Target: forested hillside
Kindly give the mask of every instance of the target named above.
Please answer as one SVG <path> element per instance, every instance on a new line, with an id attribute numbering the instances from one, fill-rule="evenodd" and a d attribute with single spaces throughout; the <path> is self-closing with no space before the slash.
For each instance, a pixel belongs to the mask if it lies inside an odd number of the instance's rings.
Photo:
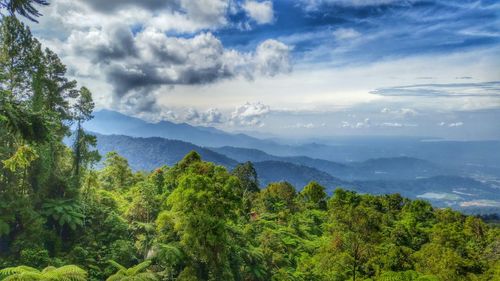
<path id="1" fill-rule="evenodd" d="M 443 207 L 449 207 L 473 214 L 479 214 L 500 213 L 500 197 L 499 186 L 494 179 L 486 179 L 465 176 L 460 170 L 448 169 L 428 161 L 408 157 L 386 158 L 373 159 L 362 162 L 339 163 L 302 156 L 290 157 L 281 157 L 269 154 L 259 150 L 232 147 L 208 148 L 197 146 L 191 143 L 154 137 L 150 138 L 138 138 L 120 135 L 105 135 L 97 134 L 97 149 L 103 155 L 114 150 L 126 158 L 133 171 L 150 171 L 161 165 L 172 165 L 181 160 L 185 154 L 192 150 L 198 152 L 204 160 L 223 166 L 230 170 L 238 163 L 252 162 L 258 174 L 261 188 L 272 182 L 285 180 L 300 189 L 310 181 L 315 181 L 323 185 L 329 195 L 339 186 L 362 193 L 379 194 L 398 193 L 411 199 L 423 198 L 431 201 L 434 206 Z M 67 138 L 66 143 L 71 143 Z M 101 167 L 102 163 L 97 166 Z"/>
<path id="2" fill-rule="evenodd" d="M 209 162 L 203 162 L 199 154 L 191 152 L 175 165 L 159 167 L 151 172 L 133 172 L 126 159 L 115 152 L 106 154 L 103 169 L 93 169 L 100 157 L 95 150 L 96 138 L 82 130 L 82 124 L 92 118 L 93 105 L 90 91 L 67 78 L 65 67 L 54 52 L 43 48 L 26 27 L 14 17 L 3 17 L 0 34 L 0 280 L 320 280 L 500 280 L 500 229 L 487 224 L 479 218 L 463 215 L 450 209 L 436 209 L 423 200 L 411 201 L 396 194 L 376 196 L 338 189 L 329 197 L 322 185 L 312 181 L 304 187 L 295 187 L 285 181 L 270 183 L 263 189 L 259 189 L 258 177 L 251 163 L 238 164 L 232 171 Z M 34 16 L 25 0 L 9 8 Z M 65 146 L 63 139 L 71 136 L 74 141 L 71 147 Z"/>

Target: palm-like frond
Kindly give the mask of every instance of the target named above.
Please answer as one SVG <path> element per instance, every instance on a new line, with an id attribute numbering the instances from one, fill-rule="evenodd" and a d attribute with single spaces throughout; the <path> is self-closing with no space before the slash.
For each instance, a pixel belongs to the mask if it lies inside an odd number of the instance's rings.
<path id="1" fill-rule="evenodd" d="M 155 251 L 157 252 L 156 255 L 158 258 L 164 261 L 168 262 L 172 264 L 176 264 L 182 260 L 184 255 L 182 251 L 179 247 L 178 245 L 170 244 L 159 243 L 154 246 L 156 246 Z"/>
<path id="2" fill-rule="evenodd" d="M 36 269 L 28 266 L 19 266 L 15 267 L 11 267 L 0 270 L 0 279 L 2 279 L 9 276 L 17 274 L 19 274 L 27 272 L 40 272 Z"/>
<path id="3" fill-rule="evenodd" d="M 138 264 L 128 269 L 127 270 L 127 276 L 132 276 L 137 275 L 141 272 L 148 268 L 151 264 L 151 261 L 145 261 L 143 262 Z"/>
<path id="4" fill-rule="evenodd" d="M 52 268 L 47 271 L 42 272 L 45 276 L 47 280 L 73 281 L 85 281 L 87 278 L 87 272 L 77 266 L 73 265 L 67 265 L 57 268 Z"/>
<path id="5" fill-rule="evenodd" d="M 108 262 L 117 269 L 119 270 L 117 271 L 125 271 L 128 269 L 125 267 L 113 260 L 109 260 Z"/>
<path id="6" fill-rule="evenodd" d="M 77 266 L 73 265 L 68 265 L 57 268 L 50 266 L 40 271 L 34 268 L 26 266 L 22 266 L 7 268 L 0 270 L 0 279 L 4 281 L 31 281 L 35 280 L 66 281 L 85 281 L 87 278 L 87 272 Z"/>
<path id="7" fill-rule="evenodd" d="M 114 261 L 110 260 L 109 262 L 118 269 L 118 272 L 109 277 L 108 277 L 106 281 L 154 281 L 158 280 L 155 274 L 151 272 L 141 272 L 147 269 L 151 265 L 151 261 L 145 261 L 132 267 L 128 269 Z"/>

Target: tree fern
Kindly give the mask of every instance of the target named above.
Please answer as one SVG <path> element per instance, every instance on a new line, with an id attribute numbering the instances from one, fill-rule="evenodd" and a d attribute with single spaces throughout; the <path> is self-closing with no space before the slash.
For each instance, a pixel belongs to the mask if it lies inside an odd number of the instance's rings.
<path id="1" fill-rule="evenodd" d="M 31 281 L 35 280 L 50 281 L 83 281 L 87 280 L 87 272 L 77 266 L 73 265 L 68 265 L 57 268 L 52 266 L 46 268 L 41 271 L 31 267 L 25 266 L 11 267 L 0 270 L 0 279 L 4 281 Z"/>
<path id="2" fill-rule="evenodd" d="M 145 261 L 134 266 L 128 269 L 118 263 L 114 261 L 110 260 L 109 262 L 119 270 L 105 281 L 154 281 L 158 280 L 155 274 L 151 272 L 142 272 L 145 270 L 151 265 L 151 261 Z"/>

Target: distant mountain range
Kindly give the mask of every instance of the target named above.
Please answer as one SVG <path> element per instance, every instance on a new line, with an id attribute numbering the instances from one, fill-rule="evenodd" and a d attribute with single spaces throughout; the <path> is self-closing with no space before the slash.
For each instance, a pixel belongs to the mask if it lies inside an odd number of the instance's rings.
<path id="1" fill-rule="evenodd" d="M 209 148 L 212 150 L 225 155 L 240 162 L 251 161 L 251 162 L 270 161 L 276 161 L 285 162 L 312 167 L 336 177 L 346 180 L 365 180 L 388 179 L 414 179 L 454 173 L 449 169 L 445 169 L 428 161 L 423 160 L 410 157 L 397 157 L 370 159 L 366 161 L 359 162 L 341 163 L 320 159 L 316 159 L 305 156 L 290 156 L 286 157 L 280 156 L 275 156 L 256 149 L 251 149 L 232 147 Z"/>
<path id="2" fill-rule="evenodd" d="M 150 170 L 165 165 L 172 165 L 179 161 L 190 151 L 197 151 L 205 161 L 213 162 L 231 169 L 235 167 L 239 162 L 252 161 L 256 169 L 262 188 L 271 182 L 282 181 L 287 181 L 294 185 L 299 190 L 309 182 L 314 180 L 325 186 L 330 194 L 337 187 L 349 188 L 364 193 L 382 194 L 389 193 L 400 193 L 404 196 L 412 198 L 422 198 L 432 201 L 437 206 L 453 206 L 459 208 L 464 204 L 470 204 L 475 207 L 483 205 L 492 209 L 500 208 L 500 187 L 487 182 L 483 182 L 467 177 L 460 176 L 458 172 L 442 168 L 428 161 L 407 157 L 372 159 L 363 162 L 339 163 L 305 157 L 284 157 L 272 155 L 259 150 L 232 147 L 208 148 L 195 145 L 187 142 L 156 137 L 148 138 L 141 138 L 119 135 L 108 135 L 96 134 L 98 141 L 98 149 L 102 155 L 110 151 L 115 151 L 127 158 L 131 167 L 135 170 Z M 448 171 L 449 175 L 439 174 Z"/>
<path id="3" fill-rule="evenodd" d="M 163 121 L 156 123 L 151 123 L 113 111 L 105 110 L 94 112 L 94 118 L 84 125 L 86 130 L 103 134 L 111 134 L 124 135 L 136 137 L 160 137 L 168 139 L 185 141 L 202 146 L 222 146 L 227 145 L 231 146 L 254 147 L 258 147 L 262 145 L 276 145 L 272 142 L 268 142 L 242 134 L 232 134 L 210 127 L 198 127 L 183 123 L 175 123 L 167 121 Z"/>
<path id="4" fill-rule="evenodd" d="M 95 118 L 85 124 L 85 128 L 90 131 L 106 135 L 113 134 L 141 137 L 159 137 L 187 142 L 204 147 L 221 148 L 225 146 L 259 150 L 268 154 L 281 157 L 294 157 L 294 159 L 284 159 L 255 154 L 256 150 L 242 151 L 231 151 L 226 147 L 223 153 L 239 161 L 246 159 L 253 161 L 275 160 L 308 165 L 333 174 L 337 171 L 342 171 L 342 167 L 335 164 L 324 162 L 319 164 L 317 160 L 311 165 L 311 159 L 320 159 L 339 163 L 363 162 L 370 159 L 378 159 L 377 169 L 387 165 L 410 167 L 418 172 L 416 176 L 429 176 L 443 173 L 448 174 L 449 170 L 459 171 L 464 175 L 476 175 L 483 176 L 492 175 L 500 178 L 500 141 L 451 141 L 435 140 L 431 141 L 417 138 L 359 137 L 340 137 L 320 143 L 316 142 L 312 143 L 304 142 L 295 146 L 285 141 L 259 139 L 243 134 L 231 134 L 215 128 L 192 126 L 184 123 L 178 124 L 166 121 L 151 123 L 113 111 L 102 110 L 95 113 Z M 435 171 L 436 167 L 430 167 L 429 163 L 438 164 L 441 168 L 446 167 L 444 171 Z M 402 176 L 407 179 L 408 175 L 399 170 L 395 177 Z M 373 178 L 373 173 L 378 171 L 368 169 L 368 178 Z M 358 171 L 352 178 L 361 176 Z M 366 171 L 366 166 L 359 169 Z M 384 173 L 385 168 L 378 172 Z M 362 165 L 371 165 L 369 162 Z"/>
<path id="5" fill-rule="evenodd" d="M 243 134 L 233 134 L 209 127 L 200 127 L 163 121 L 156 123 L 151 123 L 108 110 L 95 112 L 95 118 L 84 126 L 87 130 L 98 133 L 98 150 L 103 154 L 114 150 L 126 157 L 134 170 L 150 170 L 163 165 L 172 165 L 180 160 L 190 151 L 195 150 L 207 161 L 213 162 L 231 169 L 241 162 L 250 161 L 254 163 L 262 186 L 275 181 L 287 180 L 299 189 L 313 179 L 325 186 L 330 193 L 339 186 L 366 193 L 398 193 L 411 198 L 420 198 L 432 201 L 437 206 L 452 206 L 456 208 L 470 208 L 496 210 L 500 213 L 500 141 L 459 141 L 427 140 L 415 138 L 393 138 L 369 137 L 361 138 L 345 137 L 319 142 L 297 144 L 291 141 L 269 140 L 260 139 Z"/>

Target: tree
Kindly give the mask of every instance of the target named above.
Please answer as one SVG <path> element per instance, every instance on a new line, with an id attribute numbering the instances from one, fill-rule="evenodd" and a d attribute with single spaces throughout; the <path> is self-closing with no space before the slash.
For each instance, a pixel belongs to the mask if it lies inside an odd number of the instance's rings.
<path id="1" fill-rule="evenodd" d="M 104 163 L 105 167 L 101 170 L 101 179 L 104 187 L 109 190 L 117 190 L 129 188 L 133 181 L 133 175 L 128 163 L 127 159 L 121 156 L 117 152 L 113 151 L 106 154 Z"/>
<path id="2" fill-rule="evenodd" d="M 7 10 L 13 17 L 16 13 L 27 18 L 32 21 L 37 22 L 36 18 L 42 15 L 35 7 L 35 5 L 39 5 L 44 6 L 49 5 L 49 2 L 45 0 L 0 0 L 0 7 Z"/>
<path id="3" fill-rule="evenodd" d="M 259 185 L 257 173 L 252 163 L 250 162 L 244 162 L 246 163 L 241 163 L 236 166 L 232 171 L 232 175 L 236 176 L 240 181 L 242 188 L 243 191 L 250 192 L 257 192 L 261 189 L 259 189 Z"/>
<path id="4" fill-rule="evenodd" d="M 317 208 L 326 208 L 326 201 L 327 195 L 325 191 L 325 188 L 316 182 L 312 181 L 304 187 L 300 194 L 302 198 L 306 203 L 310 203 L 311 204 Z"/>
<path id="5" fill-rule="evenodd" d="M 294 201 L 296 196 L 296 192 L 294 187 L 290 183 L 286 182 L 278 182 L 269 184 L 266 189 L 262 190 L 260 193 L 259 198 L 264 212 L 278 212 L 282 211 L 286 212 L 295 211 L 295 205 Z"/>
<path id="6" fill-rule="evenodd" d="M 44 203 L 42 207 L 44 215 L 53 220 L 60 228 L 61 233 L 64 226 L 68 226 L 72 230 L 76 230 L 77 226 L 82 226 L 84 217 L 80 206 L 74 200 L 68 200 L 59 199 L 55 200 L 48 200 Z"/>
<path id="7" fill-rule="evenodd" d="M 0 279 L 4 281 L 31 281 L 35 280 L 50 281 L 65 281 L 69 280 L 76 281 L 87 281 L 87 272 L 77 266 L 73 265 L 67 265 L 58 268 L 50 266 L 40 271 L 34 268 L 26 266 L 11 267 L 0 270 Z"/>
<path id="8" fill-rule="evenodd" d="M 97 143 L 96 137 L 85 132 L 82 126 L 83 122 L 90 120 L 93 117 L 92 112 L 95 106 L 93 101 L 91 92 L 86 87 L 82 87 L 79 92 L 79 97 L 76 104 L 74 105 L 75 111 L 75 119 L 77 123 L 75 134 L 75 138 L 73 147 L 74 151 L 74 175 L 78 181 L 80 177 L 81 167 L 86 168 L 90 164 L 99 161 L 100 157 L 97 150 L 90 150 L 91 147 L 95 147 Z"/>
<path id="9" fill-rule="evenodd" d="M 238 180 L 234 177 L 230 176 L 224 168 L 215 166 L 211 164 L 194 161 L 190 167 L 186 167 L 188 171 L 180 178 L 178 187 L 174 189 L 167 202 L 170 209 L 168 217 L 173 219 L 174 232 L 180 239 L 180 244 L 190 260 L 190 265 L 197 269 L 198 280 L 207 280 L 211 278 L 215 280 L 233 280 L 235 272 L 230 267 L 230 255 L 234 237 L 231 225 L 235 223 L 236 217 L 236 211 L 240 208 L 241 200 L 233 193 L 238 184 Z"/>
<path id="10" fill-rule="evenodd" d="M 316 258 L 318 259 L 318 270 L 322 271 L 326 278 L 333 280 L 339 280 L 352 279 L 353 281 L 362 279 L 363 275 L 368 275 L 367 262 L 375 256 L 375 246 L 381 242 L 381 235 L 380 231 L 382 226 L 381 214 L 370 204 L 373 198 L 368 195 L 359 195 L 354 192 L 340 189 L 337 189 L 328 203 L 329 224 L 326 226 L 328 230 L 322 245 Z"/>
<path id="11" fill-rule="evenodd" d="M 144 272 L 152 263 L 149 261 L 145 261 L 134 266 L 130 268 L 125 267 L 112 260 L 108 261 L 118 270 L 116 273 L 106 279 L 106 281 L 119 281 L 123 280 L 132 281 L 154 281 L 158 280 L 154 273 L 148 271 Z"/>

